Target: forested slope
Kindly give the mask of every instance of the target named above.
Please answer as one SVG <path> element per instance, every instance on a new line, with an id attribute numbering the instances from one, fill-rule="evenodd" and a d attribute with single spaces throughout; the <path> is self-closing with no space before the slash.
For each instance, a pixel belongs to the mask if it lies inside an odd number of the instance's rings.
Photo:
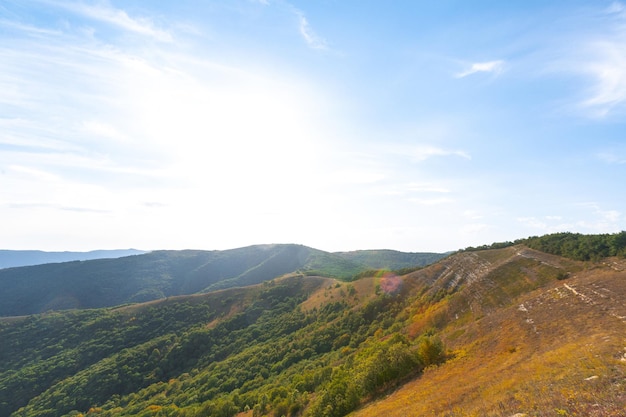
<path id="1" fill-rule="evenodd" d="M 396 318 L 406 304 L 408 292 L 384 292 L 371 278 L 354 285 L 329 279 L 300 276 L 287 278 L 257 286 L 189 297 L 182 297 L 112 310 L 88 310 L 56 313 L 3 322 L 0 331 L 0 415 L 31 416 L 57 416 L 83 413 L 106 416 L 138 415 L 229 416 L 249 409 L 260 415 L 298 415 L 305 410 L 308 415 L 342 415 L 356 408 L 362 400 L 409 377 L 417 376 L 426 366 L 444 361 L 444 350 L 438 339 L 428 335 L 410 339 L 400 331 Z"/>

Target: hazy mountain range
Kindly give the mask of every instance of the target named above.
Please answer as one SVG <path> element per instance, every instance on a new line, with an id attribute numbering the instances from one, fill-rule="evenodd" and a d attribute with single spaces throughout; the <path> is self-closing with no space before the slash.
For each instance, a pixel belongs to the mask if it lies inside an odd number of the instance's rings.
<path id="1" fill-rule="evenodd" d="M 86 252 L 73 252 L 69 251 L 57 252 L 50 252 L 34 250 L 0 250 L 0 269 L 5 268 L 27 266 L 50 263 L 54 263 L 74 261 L 81 261 L 108 258 L 115 258 L 146 253 L 145 251 L 133 249 L 127 249 L 125 250 L 98 250 Z"/>
<path id="2" fill-rule="evenodd" d="M 284 244 L 280 245 L 258 245 L 222 251 L 203 251 L 195 250 L 173 251 L 157 251 L 125 257 L 45 264 L 18 268 L 7 268 L 0 271 L 0 316 L 33 314 L 51 310 L 78 308 L 98 308 L 136 302 L 143 302 L 171 296 L 206 292 L 225 288 L 255 284 L 290 273 L 298 273 L 348 279 L 371 269 L 397 269 L 423 266 L 442 258 L 446 254 L 428 253 L 406 253 L 394 251 L 369 251 L 330 253 L 300 245 Z M 47 259 L 57 258 L 58 254 L 52 254 Z"/>

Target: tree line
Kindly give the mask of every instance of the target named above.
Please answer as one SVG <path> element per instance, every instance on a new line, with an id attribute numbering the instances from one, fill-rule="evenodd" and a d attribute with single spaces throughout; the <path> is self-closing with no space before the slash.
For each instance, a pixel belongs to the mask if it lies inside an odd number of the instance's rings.
<path id="1" fill-rule="evenodd" d="M 512 242 L 499 242 L 489 245 L 485 245 L 477 247 L 468 247 L 464 251 L 471 251 L 491 249 L 499 249 L 519 244 L 523 244 L 533 249 L 556 255 L 561 256 L 580 261 L 597 261 L 603 258 L 616 256 L 619 257 L 626 257 L 626 231 L 610 234 L 585 234 L 566 232 L 556 233 L 540 236 L 533 236 L 523 239 L 519 239 Z"/>

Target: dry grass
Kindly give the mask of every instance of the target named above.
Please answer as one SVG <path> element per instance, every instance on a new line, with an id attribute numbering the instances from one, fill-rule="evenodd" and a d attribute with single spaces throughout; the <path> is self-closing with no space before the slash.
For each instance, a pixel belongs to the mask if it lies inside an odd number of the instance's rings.
<path id="1" fill-rule="evenodd" d="M 499 272 L 503 283 L 510 288 L 510 293 L 489 291 L 495 268 L 487 269 L 473 289 L 467 286 L 457 296 L 478 304 L 480 296 L 493 307 L 481 310 L 469 308 L 468 302 L 454 302 L 454 297 L 426 307 L 416 308 L 408 331 L 417 332 L 432 323 L 435 317 L 447 314 L 448 321 L 443 328 L 443 338 L 455 357 L 440 367 L 427 370 L 424 375 L 408 383 L 385 398 L 372 403 L 353 413 L 353 417 L 396 416 L 480 416 L 509 417 L 519 413 L 529 416 L 626 416 L 626 274 L 608 266 L 584 267 L 559 258 L 539 259 L 532 257 L 520 263 L 516 261 Z M 572 271 L 572 278 L 562 281 L 552 278 L 552 274 L 563 268 Z M 489 253 L 489 261 L 504 264 L 508 262 L 503 253 Z M 524 292 L 537 285 L 538 289 Z"/>
<path id="2" fill-rule="evenodd" d="M 380 277 L 371 277 L 363 278 L 353 282 L 343 282 L 335 279 L 314 277 L 323 281 L 300 306 L 305 312 L 322 306 L 331 302 L 344 301 L 353 306 L 361 306 L 370 300 L 376 297 L 376 288 L 380 281 Z M 313 277 L 307 277 L 308 280 Z"/>
<path id="3" fill-rule="evenodd" d="M 313 278 L 322 280 L 319 286 L 313 290 L 309 296 L 301 305 L 302 311 L 309 311 L 318 308 L 331 301 L 338 301 L 342 299 L 341 292 L 343 287 L 345 289 L 345 284 L 335 279 L 330 278 L 312 277 L 307 277 L 308 280 Z"/>

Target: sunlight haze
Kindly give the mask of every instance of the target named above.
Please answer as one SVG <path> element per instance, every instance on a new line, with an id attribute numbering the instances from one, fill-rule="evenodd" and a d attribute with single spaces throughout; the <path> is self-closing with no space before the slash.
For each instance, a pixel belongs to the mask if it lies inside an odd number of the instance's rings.
<path id="1" fill-rule="evenodd" d="M 124 248 L 151 249 L 225 249 L 265 243 L 297 243 L 329 251 L 384 248 L 415 252 L 439 252 L 554 232 L 613 233 L 625 229 L 623 184 L 626 174 L 626 4 L 609 1 L 414 2 L 241 0 L 156 2 L 148 1 L 8 0 L 0 3 L 0 249 L 81 250 Z"/>

